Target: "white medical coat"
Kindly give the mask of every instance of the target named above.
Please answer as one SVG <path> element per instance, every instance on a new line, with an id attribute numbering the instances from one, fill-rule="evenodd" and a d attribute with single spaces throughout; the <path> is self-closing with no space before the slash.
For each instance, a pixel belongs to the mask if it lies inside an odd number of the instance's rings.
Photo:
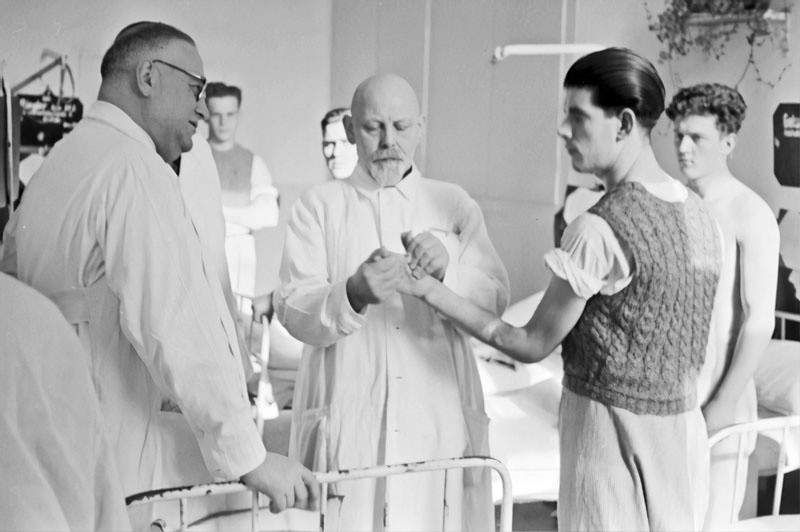
<path id="1" fill-rule="evenodd" d="M 186 206 L 199 238 L 207 263 L 212 264 L 222 289 L 226 304 L 220 311 L 230 313 L 237 327 L 237 337 L 246 379 L 249 383 L 254 371 L 249 356 L 249 352 L 243 334 L 243 326 L 239 314 L 239 306 L 233 293 L 226 255 L 226 226 L 222 209 L 222 196 L 220 180 L 210 147 L 206 139 L 198 135 L 194 135 L 192 149 L 182 155 L 179 176 L 180 187 Z"/>
<path id="2" fill-rule="evenodd" d="M 130 530 L 124 499 L 110 446 L 107 441 L 99 406 L 91 380 L 88 358 L 72 330 L 54 305 L 41 294 L 6 275 L 0 273 L 0 297 L 4 311 L 0 313 L 0 468 L 3 476 L 0 485 L 0 529 L 17 531 L 34 530 Z"/>
<path id="3" fill-rule="evenodd" d="M 346 280 L 379 245 L 403 254 L 400 233 L 430 231 L 445 243 L 450 259 L 443 283 L 487 310 L 499 314 L 507 307 L 509 277 L 490 241 L 478 205 L 458 185 L 424 178 L 415 169 L 395 187 L 381 188 L 359 165 L 350 179 L 333 181 L 311 189 L 294 205 L 287 231 L 279 288 L 274 295 L 277 316 L 291 334 L 308 345 L 301 362 L 294 397 L 290 454 L 317 472 L 470 455 L 488 455 L 488 425 L 478 373 L 468 337 L 418 299 L 397 294 L 383 304 L 368 306 L 363 314 L 356 313 L 347 302 Z M 385 526 L 389 529 L 428 529 L 441 527 L 441 491 L 428 480 L 416 483 L 410 478 L 390 477 L 385 484 L 387 507 L 385 520 L 380 490 L 355 488 L 355 483 L 341 483 L 334 491 L 343 497 L 341 530 Z M 464 492 L 448 499 L 449 512 L 465 511 L 456 520 L 455 529 L 493 528 L 485 512 L 490 500 L 489 474 L 464 473 Z M 348 515 L 347 504 L 353 505 L 353 519 Z"/>
<path id="4" fill-rule="evenodd" d="M 6 230 L 3 266 L 16 270 L 18 278 L 51 298 L 73 326 L 91 357 L 92 375 L 126 495 L 196 479 L 168 478 L 163 472 L 173 456 L 163 454 L 166 448 L 181 453 L 158 416 L 166 399 L 178 404 L 196 439 L 185 444 L 198 446 L 211 477 L 218 480 L 233 480 L 259 466 L 266 453 L 251 416 L 234 326 L 229 314 L 219 311 L 227 306 L 213 266 L 207 261 L 183 201 L 176 174 L 156 153 L 153 141 L 125 112 L 110 103 L 96 102 L 75 129 L 53 148 L 38 173 L 31 179 L 19 209 Z"/>

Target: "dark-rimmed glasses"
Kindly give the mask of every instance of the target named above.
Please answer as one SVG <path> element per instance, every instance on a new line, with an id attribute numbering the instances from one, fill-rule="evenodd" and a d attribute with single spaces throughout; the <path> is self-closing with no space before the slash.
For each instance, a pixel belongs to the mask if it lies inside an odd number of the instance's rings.
<path id="1" fill-rule="evenodd" d="M 199 102 L 202 97 L 204 96 L 207 83 L 206 78 L 197 74 L 188 71 L 178 66 L 161 59 L 153 59 L 150 61 L 161 63 L 186 75 L 200 83 L 200 86 L 190 84 L 196 101 Z"/>

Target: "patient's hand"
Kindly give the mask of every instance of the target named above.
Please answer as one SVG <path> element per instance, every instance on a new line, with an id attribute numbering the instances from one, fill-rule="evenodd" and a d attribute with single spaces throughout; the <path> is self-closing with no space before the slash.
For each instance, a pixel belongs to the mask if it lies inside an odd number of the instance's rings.
<path id="1" fill-rule="evenodd" d="M 449 255 L 445 247 L 440 240 L 427 231 L 419 234 L 414 237 L 410 231 L 401 234 L 401 240 L 407 252 L 409 259 L 409 265 L 415 277 L 420 278 L 425 274 L 432 276 L 437 280 L 443 280 L 449 261 Z"/>
<path id="2" fill-rule="evenodd" d="M 736 403 L 714 398 L 706 404 L 702 410 L 706 423 L 708 435 L 711 435 L 726 427 L 737 423 L 736 414 Z"/>
<path id="3" fill-rule="evenodd" d="M 434 289 L 440 282 L 423 271 L 419 270 L 412 272 L 411 267 L 406 267 L 402 276 L 399 280 L 397 286 L 397 291 L 403 294 L 410 295 L 422 299 Z"/>

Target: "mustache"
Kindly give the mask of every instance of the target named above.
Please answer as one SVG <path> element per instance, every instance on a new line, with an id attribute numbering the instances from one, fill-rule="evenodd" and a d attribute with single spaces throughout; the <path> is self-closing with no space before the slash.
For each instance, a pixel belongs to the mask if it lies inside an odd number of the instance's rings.
<path id="1" fill-rule="evenodd" d="M 381 159 L 403 159 L 402 153 L 396 149 L 389 149 L 381 151 L 375 153 L 370 157 L 370 161 L 374 162 Z"/>

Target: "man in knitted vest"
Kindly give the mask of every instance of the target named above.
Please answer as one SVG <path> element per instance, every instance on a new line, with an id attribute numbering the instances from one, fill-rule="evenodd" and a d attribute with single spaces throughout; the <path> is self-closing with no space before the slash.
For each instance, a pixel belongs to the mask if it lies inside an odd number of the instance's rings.
<path id="1" fill-rule="evenodd" d="M 570 68 L 565 79 L 565 116 L 558 130 L 576 170 L 599 177 L 608 192 L 590 211 L 579 216 L 565 229 L 560 246 L 544 257 L 554 275 L 529 324 L 517 328 L 456 296 L 442 284 L 425 275 L 413 259 L 399 291 L 419 297 L 462 328 L 520 361 L 541 361 L 563 342 L 564 386 L 560 409 L 560 438 L 561 470 L 558 516 L 560 530 L 697 530 L 702 526 L 708 495 L 708 445 L 704 421 L 696 397 L 697 376 L 703 363 L 721 260 L 720 229 L 701 199 L 661 169 L 650 145 L 650 132 L 664 109 L 664 85 L 650 62 L 627 49 L 611 48 L 584 56 Z"/>
<path id="2" fill-rule="evenodd" d="M 757 420 L 757 403 L 753 375 L 764 354 L 773 331 L 780 238 L 778 227 L 772 210 L 762 198 L 734 177 L 728 167 L 728 159 L 735 146 L 739 129 L 745 117 L 746 105 L 738 90 L 716 83 L 704 83 L 682 89 L 676 94 L 666 112 L 675 126 L 675 145 L 682 173 L 688 180 L 688 186 L 704 199 L 721 225 L 725 242 L 724 257 L 715 306 L 707 359 L 701 373 L 699 395 L 709 434 L 732 424 Z M 706 529 L 729 522 L 734 494 L 738 440 L 732 439 L 713 448 L 711 459 L 711 494 Z M 742 506 L 744 493 L 733 503 L 737 513 Z M 755 438 L 751 438 L 746 449 L 749 454 L 754 449 Z M 745 515 L 754 516 L 755 507 L 745 509 Z M 747 476 L 747 466 L 738 473 Z"/>

